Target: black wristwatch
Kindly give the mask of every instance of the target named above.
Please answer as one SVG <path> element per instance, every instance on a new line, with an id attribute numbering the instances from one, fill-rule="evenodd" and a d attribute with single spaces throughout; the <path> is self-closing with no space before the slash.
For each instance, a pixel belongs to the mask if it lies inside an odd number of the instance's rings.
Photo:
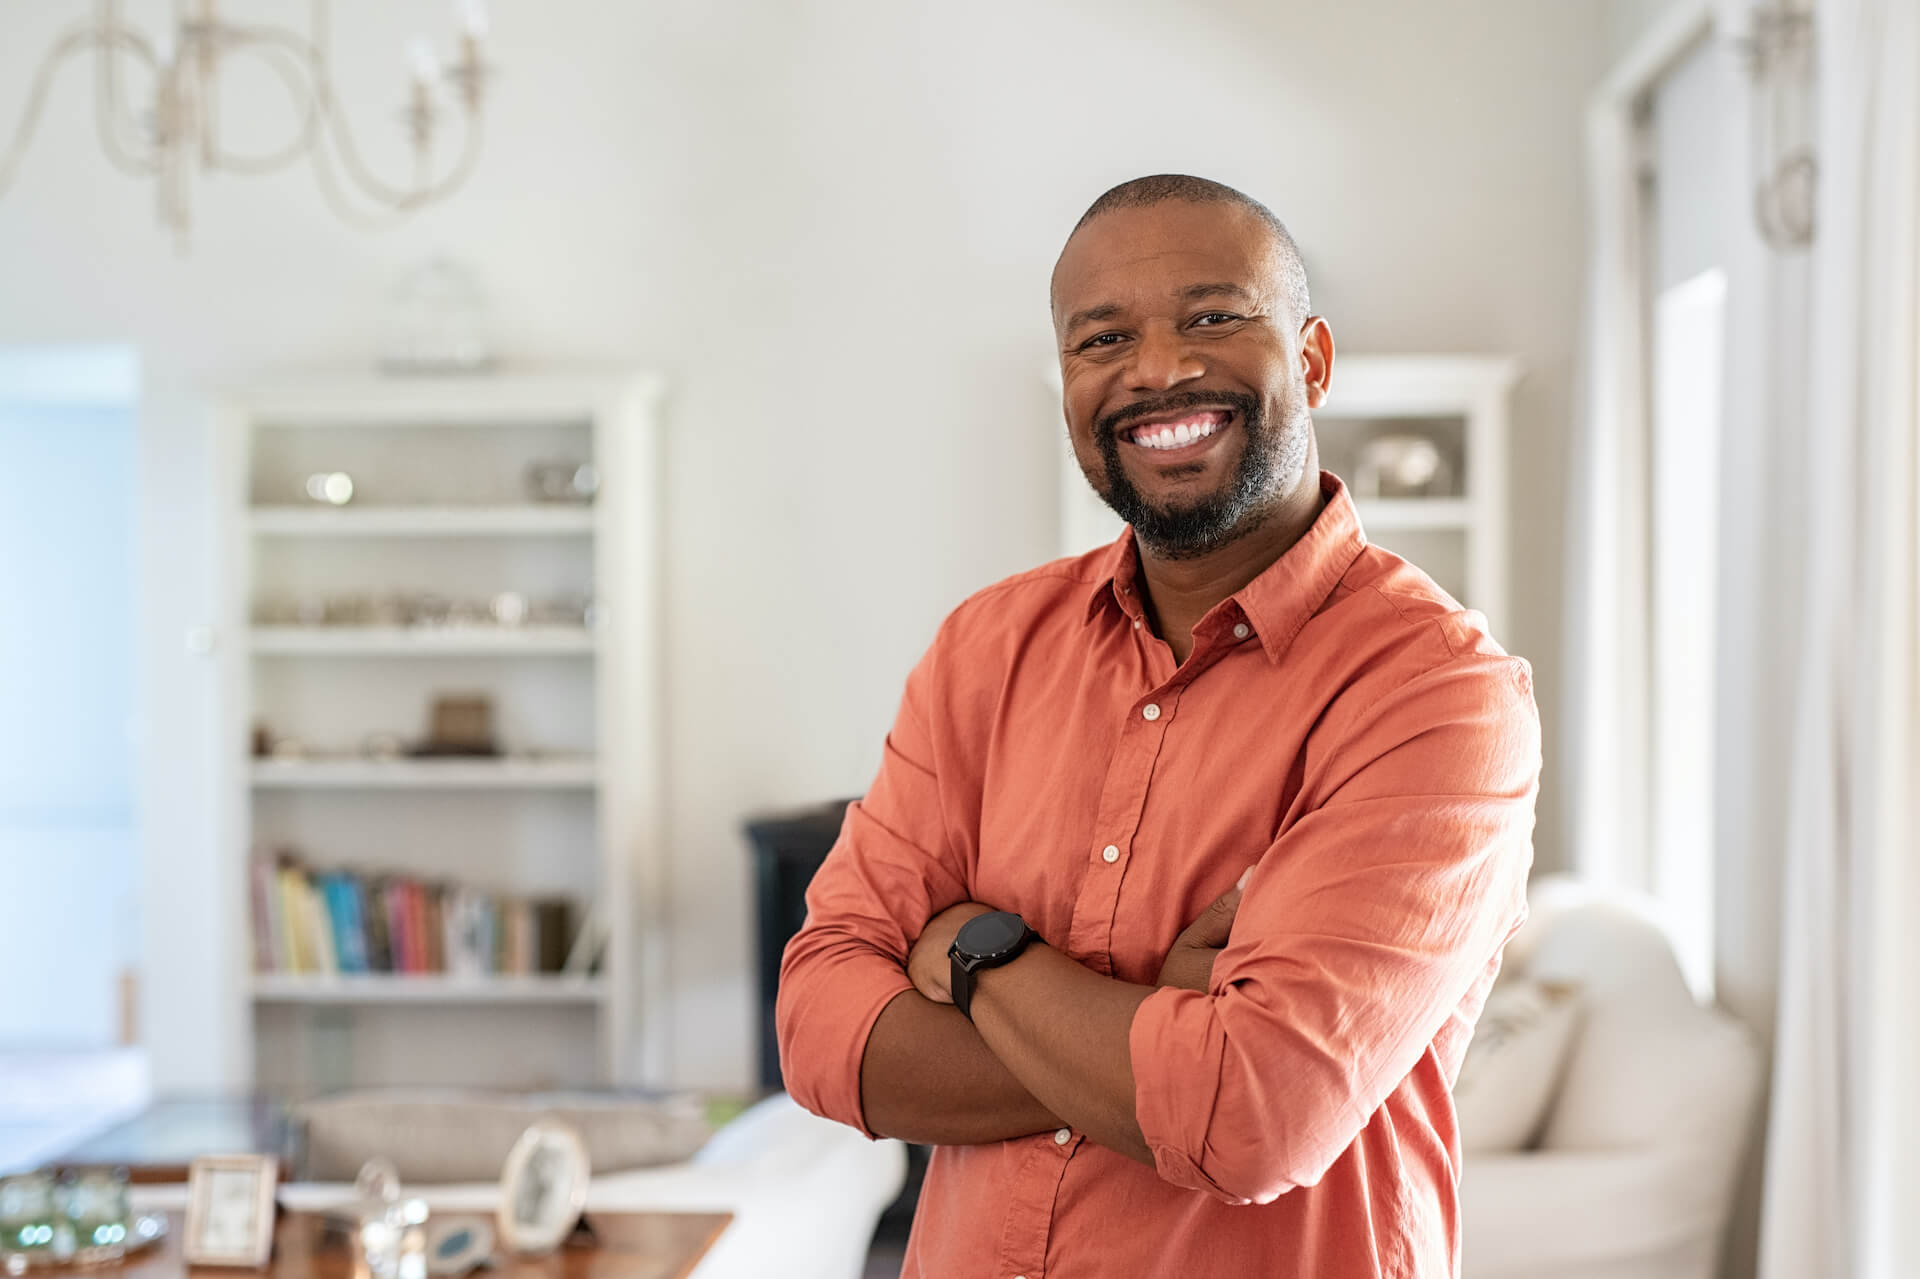
<path id="1" fill-rule="evenodd" d="M 948 952 L 951 964 L 950 989 L 955 1007 L 970 1018 L 970 1004 L 976 972 L 1007 963 L 1020 955 L 1036 935 L 1017 914 L 1001 911 L 977 916 L 962 925 Z"/>

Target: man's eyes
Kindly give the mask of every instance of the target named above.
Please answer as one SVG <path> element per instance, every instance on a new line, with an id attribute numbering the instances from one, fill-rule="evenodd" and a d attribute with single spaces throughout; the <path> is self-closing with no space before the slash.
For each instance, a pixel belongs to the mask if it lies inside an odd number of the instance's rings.
<path id="1" fill-rule="evenodd" d="M 1127 339 L 1128 334 L 1117 331 L 1107 331 L 1096 334 L 1079 344 L 1076 350 L 1083 351 L 1112 347 Z M 1215 311 L 1199 314 L 1190 321 L 1191 326 L 1215 327 L 1240 321 L 1245 318 L 1235 313 Z"/>

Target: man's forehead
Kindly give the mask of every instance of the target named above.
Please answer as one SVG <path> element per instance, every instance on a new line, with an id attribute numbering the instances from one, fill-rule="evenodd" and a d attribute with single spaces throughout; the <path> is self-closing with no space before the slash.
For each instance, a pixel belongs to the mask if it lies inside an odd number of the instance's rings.
<path id="1" fill-rule="evenodd" d="M 1244 211 L 1227 205 L 1169 201 L 1156 206 L 1107 212 L 1078 230 L 1064 248 L 1053 275 L 1052 298 L 1056 321 L 1062 321 L 1084 307 L 1140 301 L 1163 295 L 1174 300 L 1210 284 L 1231 285 L 1262 298 L 1272 297 L 1278 283 L 1277 245 L 1265 226 Z"/>

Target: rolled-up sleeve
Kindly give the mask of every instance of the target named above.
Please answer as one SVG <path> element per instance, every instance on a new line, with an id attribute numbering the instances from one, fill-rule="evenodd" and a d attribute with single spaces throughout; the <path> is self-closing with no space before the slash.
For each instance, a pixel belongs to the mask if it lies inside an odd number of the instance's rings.
<path id="1" fill-rule="evenodd" d="M 1297 1186 L 1315 1184 L 1410 1072 L 1525 915 L 1525 892 L 1540 762 L 1540 732 L 1526 663 L 1503 655 L 1473 652 L 1411 677 L 1343 723 L 1325 725 L 1335 741 L 1309 766 L 1302 794 L 1308 798 L 1254 869 L 1208 993 L 1162 988 L 1139 1007 L 1129 1033 L 1138 1120 L 1162 1178 L 1230 1202 L 1269 1202 Z"/>
<path id="2" fill-rule="evenodd" d="M 792 1096 L 807 1109 L 875 1136 L 864 1120 L 859 1077 L 867 1039 L 884 1006 L 912 987 L 904 968 L 912 944 L 933 915 L 967 898 L 967 886 L 956 838 L 945 822 L 929 717 L 934 713 L 938 640 L 910 676 L 874 782 L 863 799 L 850 806 L 841 834 L 808 888 L 806 922 L 784 951 L 776 1005 L 777 1034 L 785 1083 Z"/>

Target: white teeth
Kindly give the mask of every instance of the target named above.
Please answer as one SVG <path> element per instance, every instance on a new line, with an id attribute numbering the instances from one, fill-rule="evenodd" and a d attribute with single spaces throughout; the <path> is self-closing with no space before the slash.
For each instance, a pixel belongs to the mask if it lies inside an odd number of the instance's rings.
<path id="1" fill-rule="evenodd" d="M 1183 423 L 1161 429 L 1157 432 L 1144 431 L 1133 439 L 1135 443 L 1145 447 L 1160 449 L 1178 448 L 1210 436 L 1217 429 L 1212 421 L 1190 424 Z"/>

